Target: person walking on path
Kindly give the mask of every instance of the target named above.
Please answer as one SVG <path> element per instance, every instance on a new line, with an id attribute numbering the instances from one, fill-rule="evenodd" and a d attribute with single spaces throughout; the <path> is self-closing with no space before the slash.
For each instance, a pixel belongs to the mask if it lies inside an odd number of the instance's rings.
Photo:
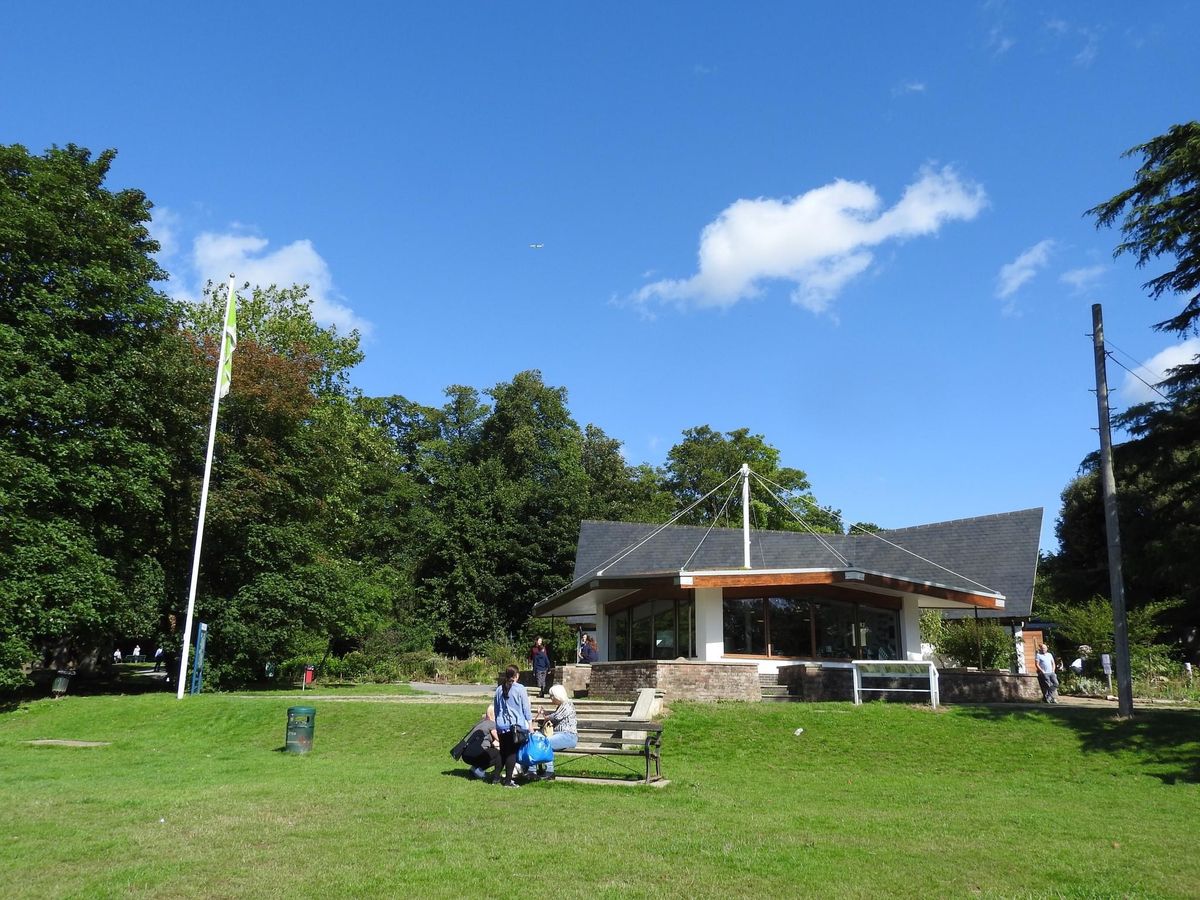
<path id="1" fill-rule="evenodd" d="M 531 652 L 532 666 L 539 690 L 539 696 L 544 699 L 547 695 L 547 678 L 552 666 L 548 650 L 539 636 Z"/>
<path id="2" fill-rule="evenodd" d="M 495 722 L 500 744 L 500 753 L 504 770 L 502 784 L 506 787 L 520 787 L 513 779 L 517 761 L 518 743 L 514 728 L 518 726 L 528 732 L 531 726 L 532 711 L 526 688 L 518 682 L 520 671 L 514 664 L 506 668 L 504 681 L 496 689 L 494 697 Z"/>
<path id="3" fill-rule="evenodd" d="M 1049 652 L 1045 643 L 1040 643 L 1035 658 L 1035 662 L 1037 670 L 1037 677 L 1043 693 L 1043 700 L 1047 703 L 1057 703 L 1058 681 L 1054 656 Z"/>

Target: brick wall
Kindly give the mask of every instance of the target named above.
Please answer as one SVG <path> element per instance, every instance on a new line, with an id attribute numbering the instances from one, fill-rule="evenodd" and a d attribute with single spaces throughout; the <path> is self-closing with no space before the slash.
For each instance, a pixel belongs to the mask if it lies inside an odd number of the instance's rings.
<path id="1" fill-rule="evenodd" d="M 552 672 L 552 682 L 562 684 L 566 690 L 569 697 L 577 697 L 588 696 L 590 691 L 591 665 L 583 664 L 575 664 L 555 667 Z"/>
<path id="2" fill-rule="evenodd" d="M 762 699 L 757 666 L 752 663 L 725 663 L 718 662 L 637 660 L 592 664 L 588 695 L 595 698 L 626 697 L 645 687 L 661 689 L 668 701 L 679 699 L 711 701 L 720 700 L 736 700 L 757 701 Z"/>
<path id="3" fill-rule="evenodd" d="M 939 691 L 943 702 L 979 703 L 994 702 L 1022 702 L 1039 701 L 1042 697 L 1036 675 L 1021 675 L 1003 672 L 972 671 L 947 669 L 939 671 Z"/>
<path id="4" fill-rule="evenodd" d="M 939 694 L 942 702 L 959 703 L 1016 702 L 1038 701 L 1041 695 L 1035 675 L 1020 675 L 1004 672 L 943 669 L 939 671 Z M 779 668 L 779 683 L 787 685 L 791 694 L 807 701 L 853 701 L 853 677 L 851 669 L 825 668 L 814 665 L 799 664 Z M 927 695 L 911 693 L 882 693 L 873 691 L 864 695 L 864 700 L 884 699 L 896 702 L 922 703 L 928 700 Z M 871 687 L 887 687 L 887 682 L 881 679 L 871 679 Z M 897 681 L 898 686 L 907 686 Z"/>

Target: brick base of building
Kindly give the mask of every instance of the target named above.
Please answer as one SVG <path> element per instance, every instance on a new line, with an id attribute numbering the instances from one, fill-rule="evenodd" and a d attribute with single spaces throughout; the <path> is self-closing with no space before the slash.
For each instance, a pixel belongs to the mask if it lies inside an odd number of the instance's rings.
<path id="1" fill-rule="evenodd" d="M 1041 700 L 1041 693 L 1035 675 L 1022 675 L 1005 672 L 958 669 L 940 669 L 938 682 L 940 701 L 946 703 L 1027 702 Z M 789 694 L 805 701 L 853 701 L 853 674 L 850 668 L 830 668 L 817 665 L 798 664 L 779 668 L 779 682 L 788 686 Z M 903 692 L 892 693 L 872 691 L 865 699 L 883 699 L 895 702 L 921 702 L 928 699 L 922 695 Z M 887 683 L 880 679 L 872 679 L 872 687 L 886 687 Z"/>
<path id="2" fill-rule="evenodd" d="M 664 693 L 668 700 L 698 700 L 705 701 L 728 700 L 759 701 L 763 697 L 755 663 L 648 660 L 627 661 L 594 663 L 590 666 L 562 667 L 566 669 L 590 669 L 587 691 L 591 698 L 626 697 L 644 688 L 656 688 Z"/>

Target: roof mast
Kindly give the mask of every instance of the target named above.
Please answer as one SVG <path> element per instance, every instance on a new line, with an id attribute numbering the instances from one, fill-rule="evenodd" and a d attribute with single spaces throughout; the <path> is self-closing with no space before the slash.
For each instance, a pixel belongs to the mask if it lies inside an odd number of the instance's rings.
<path id="1" fill-rule="evenodd" d="M 741 474 L 743 479 L 742 488 L 743 523 L 744 566 L 747 570 L 751 568 L 750 541 L 750 512 L 749 501 L 750 479 L 750 468 L 748 463 L 742 463 Z"/>

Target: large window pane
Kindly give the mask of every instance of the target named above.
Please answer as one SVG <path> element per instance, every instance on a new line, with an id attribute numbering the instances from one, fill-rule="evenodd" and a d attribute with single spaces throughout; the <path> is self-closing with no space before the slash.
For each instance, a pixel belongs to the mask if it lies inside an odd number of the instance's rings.
<path id="1" fill-rule="evenodd" d="M 765 636 L 764 603 L 762 599 L 728 599 L 723 601 L 724 639 L 724 652 L 732 654 L 765 654 Z"/>
<path id="2" fill-rule="evenodd" d="M 644 603 L 630 609 L 632 618 L 631 629 L 631 649 L 629 659 L 653 659 L 653 626 L 652 607 L 650 603 Z"/>
<path id="3" fill-rule="evenodd" d="M 695 647 L 695 632 L 694 607 L 692 599 L 679 601 L 678 613 L 679 655 L 689 658 L 695 658 L 697 654 Z"/>
<path id="4" fill-rule="evenodd" d="M 816 617 L 817 655 L 826 658 L 854 658 L 854 629 L 855 623 L 854 608 L 847 604 L 832 602 L 819 602 L 812 605 Z"/>
<path id="5" fill-rule="evenodd" d="M 654 601 L 654 637 L 655 643 L 653 655 L 655 659 L 673 659 L 677 657 L 676 642 L 675 604 L 673 599 Z"/>
<path id="6" fill-rule="evenodd" d="M 859 609 L 860 643 L 864 659 L 899 659 L 899 613 L 889 610 L 882 610 L 860 605 Z"/>
<path id="7" fill-rule="evenodd" d="M 609 617 L 609 660 L 629 660 L 629 631 L 630 617 L 628 609 Z"/>
<path id="8" fill-rule="evenodd" d="M 807 657 L 812 655 L 811 642 L 811 614 L 809 601 L 790 598 L 771 598 L 769 602 L 770 606 L 770 618 L 771 656 Z"/>

